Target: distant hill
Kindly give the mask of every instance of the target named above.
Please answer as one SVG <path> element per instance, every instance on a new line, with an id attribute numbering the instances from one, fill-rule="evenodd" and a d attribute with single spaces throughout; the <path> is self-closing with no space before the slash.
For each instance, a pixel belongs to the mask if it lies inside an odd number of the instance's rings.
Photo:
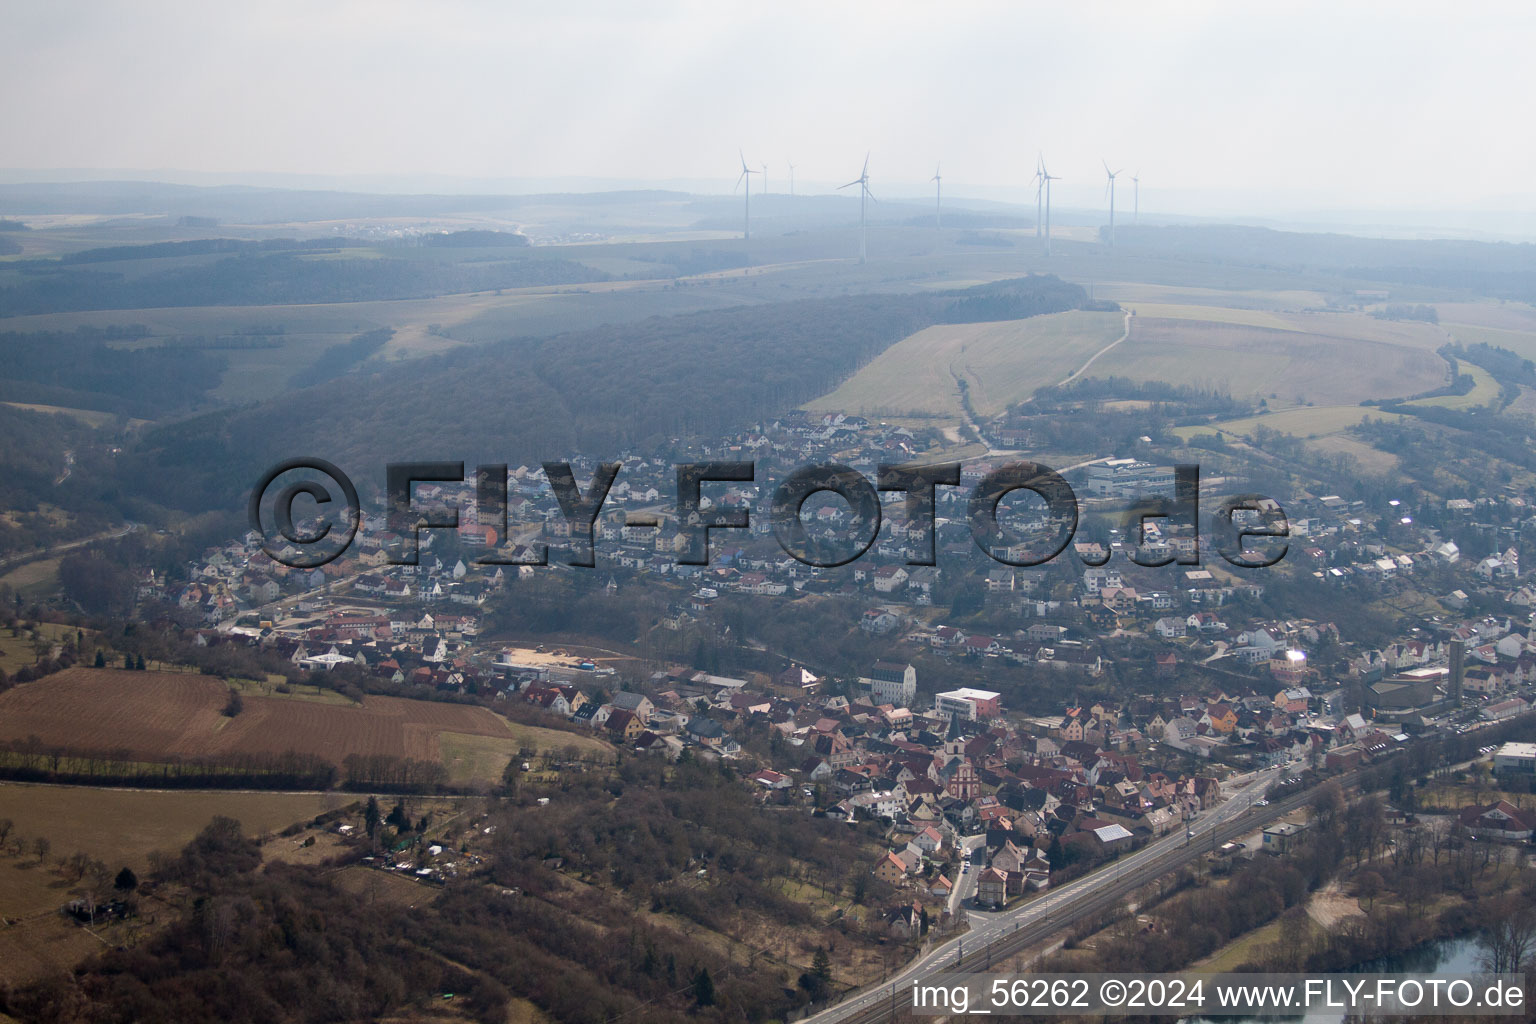
<path id="1" fill-rule="evenodd" d="M 1483 241 L 1376 239 L 1339 234 L 1310 234 L 1240 226 L 1120 226 L 1115 227 L 1117 250 L 1275 269 L 1321 272 L 1349 278 L 1461 290 L 1501 298 L 1536 302 L 1536 244 L 1495 243 Z"/>

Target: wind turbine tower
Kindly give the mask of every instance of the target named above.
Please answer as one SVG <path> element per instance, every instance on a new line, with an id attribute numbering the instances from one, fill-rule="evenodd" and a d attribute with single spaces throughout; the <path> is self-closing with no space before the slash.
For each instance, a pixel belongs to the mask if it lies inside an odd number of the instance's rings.
<path id="1" fill-rule="evenodd" d="M 940 165 L 936 165 L 935 175 L 931 179 L 936 185 L 936 228 L 942 228 L 941 217 L 941 200 L 942 178 L 940 172 Z"/>
<path id="2" fill-rule="evenodd" d="M 789 181 L 789 195 L 794 196 L 794 175 L 795 165 L 786 161 L 788 167 Z"/>
<path id="3" fill-rule="evenodd" d="M 1139 223 L 1139 170 L 1138 174 L 1132 176 L 1133 188 L 1133 224 Z"/>
<path id="4" fill-rule="evenodd" d="M 866 201 L 877 201 L 868 187 L 869 176 L 868 171 L 869 154 L 867 154 L 860 177 L 837 188 L 842 189 L 856 185 L 860 187 L 860 239 L 859 264 L 867 262 L 867 236 Z"/>
<path id="5" fill-rule="evenodd" d="M 1108 239 L 1110 247 L 1114 245 L 1114 217 L 1115 207 L 1114 202 L 1115 184 L 1117 176 L 1124 171 L 1111 171 L 1106 162 L 1101 159 L 1107 175 L 1106 193 L 1109 199 L 1109 230 Z"/>
<path id="6" fill-rule="evenodd" d="M 1048 257 L 1051 255 L 1051 240 L 1050 221 L 1051 199 L 1051 182 L 1055 180 L 1063 180 L 1058 176 L 1050 175 L 1042 157 L 1039 172 L 1044 188 L 1044 255 Z"/>
<path id="7" fill-rule="evenodd" d="M 745 181 L 746 187 L 743 192 L 744 198 L 744 240 L 750 240 L 750 175 L 759 172 L 749 168 L 745 161 L 744 157 L 739 149 L 739 155 L 741 162 L 741 172 L 736 183 L 736 188 L 740 188 Z"/>
<path id="8" fill-rule="evenodd" d="M 766 161 L 760 164 L 761 170 L 763 190 L 763 195 L 766 196 L 768 192 L 768 183 L 767 168 Z"/>
<path id="9" fill-rule="evenodd" d="M 1045 186 L 1043 163 L 1043 156 L 1037 159 L 1037 170 L 1033 180 L 1036 182 L 1037 203 L 1036 234 L 1037 240 L 1042 237 L 1042 202 Z"/>

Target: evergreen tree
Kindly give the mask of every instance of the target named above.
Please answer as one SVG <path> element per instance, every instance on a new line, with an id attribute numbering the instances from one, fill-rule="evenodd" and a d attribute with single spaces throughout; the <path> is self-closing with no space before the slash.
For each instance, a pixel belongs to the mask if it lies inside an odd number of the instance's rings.
<path id="1" fill-rule="evenodd" d="M 704 1007 L 713 1005 L 715 1001 L 715 991 L 714 984 L 706 968 L 701 967 L 693 980 L 693 993 L 696 1006 Z"/>
<path id="2" fill-rule="evenodd" d="M 370 796 L 367 803 L 365 814 L 365 827 L 367 835 L 371 838 L 376 834 L 381 818 L 381 812 L 376 797 Z"/>
<path id="3" fill-rule="evenodd" d="M 385 821 L 400 831 L 409 831 L 410 822 L 404 806 L 403 799 L 394 806 Z"/>
<path id="4" fill-rule="evenodd" d="M 124 670 L 133 670 L 134 666 L 131 654 L 124 653 L 124 662 L 123 666 Z"/>
<path id="5" fill-rule="evenodd" d="M 823 947 L 817 947 L 813 958 L 812 973 L 824 988 L 832 980 L 832 973 L 829 955 Z"/>
<path id="6" fill-rule="evenodd" d="M 106 660 L 103 651 L 98 649 L 95 656 L 94 667 L 99 668 L 106 668 Z"/>

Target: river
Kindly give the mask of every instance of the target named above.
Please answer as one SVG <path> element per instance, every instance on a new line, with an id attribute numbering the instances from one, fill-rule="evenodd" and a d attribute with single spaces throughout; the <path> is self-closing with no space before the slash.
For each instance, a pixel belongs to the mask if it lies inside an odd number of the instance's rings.
<path id="1" fill-rule="evenodd" d="M 1412 974 L 1423 978 L 1477 973 L 1481 971 L 1478 960 L 1484 948 L 1476 935 L 1428 943 L 1390 957 L 1366 962 L 1339 972 L 1328 972 L 1339 974 L 1376 973 L 1393 973 Z M 1300 1020 L 1310 1024 L 1341 1024 L 1345 1015 L 1341 1010 L 1319 1009 L 1285 1018 L 1259 1017 L 1186 1018 L 1179 1024 L 1263 1024 L 1277 1019 Z"/>

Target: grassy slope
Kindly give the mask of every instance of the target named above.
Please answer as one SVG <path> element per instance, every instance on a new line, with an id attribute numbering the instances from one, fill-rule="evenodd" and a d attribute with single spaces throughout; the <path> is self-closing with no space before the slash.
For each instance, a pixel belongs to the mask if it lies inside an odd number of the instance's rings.
<path id="1" fill-rule="evenodd" d="M 843 384 L 807 407 L 813 411 L 858 412 L 867 415 L 924 415 L 951 422 L 963 418 L 956 378 L 967 380 L 974 409 L 982 416 L 994 415 L 1032 394 L 1035 389 L 1061 380 L 1098 351 L 1121 335 L 1123 320 L 1121 314 L 1072 311 L 1015 321 L 934 326 L 918 332 L 886 350 Z"/>

